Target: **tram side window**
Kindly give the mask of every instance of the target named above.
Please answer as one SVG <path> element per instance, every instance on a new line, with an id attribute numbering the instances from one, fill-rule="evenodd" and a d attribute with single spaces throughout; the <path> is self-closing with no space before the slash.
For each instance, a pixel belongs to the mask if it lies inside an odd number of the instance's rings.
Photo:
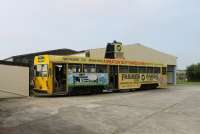
<path id="1" fill-rule="evenodd" d="M 44 65 L 37 65 L 34 67 L 35 71 L 35 75 L 39 77 L 47 77 L 48 75 L 48 65 L 42 64 Z"/>
<path id="2" fill-rule="evenodd" d="M 138 67 L 136 66 L 130 66 L 129 69 L 129 73 L 138 73 Z"/>
<path id="3" fill-rule="evenodd" d="M 139 73 L 146 73 L 147 71 L 146 67 L 139 67 L 138 69 Z"/>
<path id="4" fill-rule="evenodd" d="M 162 67 L 162 74 L 165 75 L 166 75 L 167 71 L 166 73 L 167 70 L 166 67 Z"/>
<path id="5" fill-rule="evenodd" d="M 122 73 L 129 73 L 129 67 L 127 66 L 120 66 L 119 68 L 119 72 Z"/>
<path id="6" fill-rule="evenodd" d="M 161 71 L 160 67 L 154 67 L 154 73 L 160 73 Z"/>
<path id="7" fill-rule="evenodd" d="M 96 73 L 96 66 L 91 64 L 87 64 L 89 65 L 83 65 L 83 69 L 84 73 Z"/>
<path id="8" fill-rule="evenodd" d="M 69 64 L 68 67 L 68 72 L 71 73 L 81 73 L 81 68 L 82 68 L 80 64 Z"/>
<path id="9" fill-rule="evenodd" d="M 153 67 L 147 67 L 147 73 L 154 73 L 154 71 Z"/>
<path id="10" fill-rule="evenodd" d="M 106 65 L 96 65 L 96 72 L 99 73 L 107 73 L 108 72 L 107 67 Z"/>

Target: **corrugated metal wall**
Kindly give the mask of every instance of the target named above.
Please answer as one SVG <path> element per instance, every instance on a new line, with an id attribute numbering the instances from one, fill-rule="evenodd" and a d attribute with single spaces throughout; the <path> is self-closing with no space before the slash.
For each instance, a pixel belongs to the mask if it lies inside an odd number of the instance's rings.
<path id="1" fill-rule="evenodd" d="M 0 98 L 7 98 L 18 97 L 29 96 L 29 67 L 24 66 L 10 65 L 0 64 Z"/>
<path id="2" fill-rule="evenodd" d="M 126 60 L 139 61 L 151 62 L 160 63 L 168 65 L 168 83 L 171 84 L 176 84 L 176 71 L 177 57 L 161 52 L 158 51 L 144 46 L 140 44 L 135 44 L 131 45 L 124 45 L 123 47 L 124 55 Z M 89 51 L 92 58 L 98 58 L 103 59 L 105 55 L 105 48 L 98 48 L 96 49 L 92 49 Z"/>
<path id="3" fill-rule="evenodd" d="M 176 65 L 176 62 L 177 58 L 175 56 L 164 53 L 158 51 L 144 46 L 139 44 L 135 44 L 131 45 L 124 45 L 122 49 L 124 51 L 124 55 L 126 60 L 139 61 L 152 62 L 165 64 L 170 65 Z M 90 57 L 94 58 L 103 59 L 105 56 L 105 48 L 99 48 L 95 49 L 91 49 L 90 52 Z"/>

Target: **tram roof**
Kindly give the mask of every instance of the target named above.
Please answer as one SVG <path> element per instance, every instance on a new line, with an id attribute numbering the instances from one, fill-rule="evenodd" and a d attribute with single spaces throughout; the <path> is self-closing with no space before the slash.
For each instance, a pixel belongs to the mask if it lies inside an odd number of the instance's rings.
<path id="1" fill-rule="evenodd" d="M 85 57 L 71 56 L 59 56 L 51 55 L 47 55 L 49 58 L 50 62 L 63 63 L 72 63 L 89 64 L 99 64 L 116 65 L 129 65 L 146 66 L 167 66 L 167 65 L 159 63 L 146 62 L 142 61 L 134 61 L 122 59 L 103 59 L 89 58 Z"/>

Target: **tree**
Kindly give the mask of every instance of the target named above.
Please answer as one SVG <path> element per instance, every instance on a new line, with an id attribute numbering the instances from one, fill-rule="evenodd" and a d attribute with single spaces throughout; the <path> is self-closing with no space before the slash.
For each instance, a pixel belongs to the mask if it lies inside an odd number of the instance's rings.
<path id="1" fill-rule="evenodd" d="M 186 74 L 189 81 L 200 81 L 200 63 L 196 64 L 193 64 L 187 67 Z"/>

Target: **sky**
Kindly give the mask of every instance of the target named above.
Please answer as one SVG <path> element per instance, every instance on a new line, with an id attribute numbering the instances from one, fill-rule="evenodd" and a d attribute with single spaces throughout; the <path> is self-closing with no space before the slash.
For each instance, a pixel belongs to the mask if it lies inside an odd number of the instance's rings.
<path id="1" fill-rule="evenodd" d="M 178 57 L 178 69 L 184 69 L 191 64 L 200 62 L 200 0 L 0 0 L 0 60 L 11 56 L 33 52 L 63 48 L 67 48 L 77 50 L 83 50 L 93 48 L 100 48 L 105 47 L 107 43 L 116 40 L 128 44 L 140 43 L 144 45 Z"/>

